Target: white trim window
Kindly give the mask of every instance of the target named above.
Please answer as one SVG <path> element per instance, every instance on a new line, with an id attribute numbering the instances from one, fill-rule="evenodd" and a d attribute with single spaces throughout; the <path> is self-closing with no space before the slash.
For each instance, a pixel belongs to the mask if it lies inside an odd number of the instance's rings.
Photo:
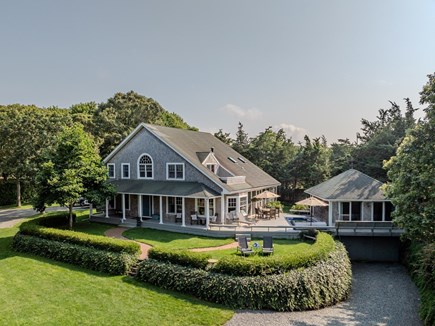
<path id="1" fill-rule="evenodd" d="M 242 211 L 242 210 L 246 212 L 248 212 L 248 197 L 246 196 L 241 196 L 240 199 L 240 211 Z"/>
<path id="2" fill-rule="evenodd" d="M 147 154 L 143 154 L 139 157 L 138 162 L 138 179 L 153 179 L 153 162 L 151 156 Z"/>
<path id="3" fill-rule="evenodd" d="M 108 165 L 107 163 L 108 172 L 108 176 L 109 178 L 114 179 L 116 177 L 115 170 L 115 164 L 113 163 L 109 163 Z"/>
<path id="4" fill-rule="evenodd" d="M 205 216 L 205 203 L 206 203 L 204 198 L 200 198 L 196 199 L 196 210 L 200 216 Z M 213 216 L 215 214 L 214 207 L 215 200 L 212 198 L 210 199 L 209 200 L 209 216 Z"/>
<path id="5" fill-rule="evenodd" d="M 238 197 L 228 197 L 227 200 L 227 213 L 231 212 L 232 211 L 237 211 L 237 203 Z"/>
<path id="6" fill-rule="evenodd" d="M 217 172 L 218 164 L 212 163 L 207 163 L 206 165 L 207 169 L 211 171 L 212 173 L 216 174 Z"/>
<path id="7" fill-rule="evenodd" d="M 124 179 L 130 179 L 130 164 L 128 163 L 122 163 L 121 166 L 121 178 Z"/>
<path id="8" fill-rule="evenodd" d="M 167 176 L 167 180 L 184 180 L 184 163 L 168 163 L 166 164 Z"/>
<path id="9" fill-rule="evenodd" d="M 167 197 L 167 213 L 170 214 L 182 213 L 182 197 Z"/>

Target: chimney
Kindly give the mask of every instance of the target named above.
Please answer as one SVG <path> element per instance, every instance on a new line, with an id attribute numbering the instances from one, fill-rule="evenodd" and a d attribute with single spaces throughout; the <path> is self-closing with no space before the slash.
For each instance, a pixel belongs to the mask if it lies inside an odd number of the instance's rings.
<path id="1" fill-rule="evenodd" d="M 211 147 L 210 150 L 211 153 L 215 152 L 214 151 L 214 147 Z"/>

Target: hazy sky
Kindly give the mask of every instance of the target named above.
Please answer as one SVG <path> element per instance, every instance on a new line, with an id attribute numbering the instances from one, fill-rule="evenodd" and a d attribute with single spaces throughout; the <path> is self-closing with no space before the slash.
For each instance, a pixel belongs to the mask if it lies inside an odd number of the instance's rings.
<path id="1" fill-rule="evenodd" d="M 220 128 L 234 135 L 238 122 L 242 122 L 251 137 L 271 125 L 275 129 L 282 127 L 297 141 L 306 133 L 313 137 L 325 135 L 330 143 L 346 136 L 354 141 L 362 117 L 374 120 L 379 108 L 389 108 L 388 99 L 404 105 L 403 98 L 409 96 L 417 107 L 418 93 L 426 82 L 426 75 L 435 71 L 435 0 L 376 0 L 236 1 L 175 0 L 171 1 L 54 1 L 16 1 L 0 2 L 0 104 L 18 103 L 66 107 L 77 103 L 90 101 L 103 102 L 116 92 L 133 90 L 156 100 L 167 110 L 178 113 L 190 124 L 204 131 L 215 132 Z"/>

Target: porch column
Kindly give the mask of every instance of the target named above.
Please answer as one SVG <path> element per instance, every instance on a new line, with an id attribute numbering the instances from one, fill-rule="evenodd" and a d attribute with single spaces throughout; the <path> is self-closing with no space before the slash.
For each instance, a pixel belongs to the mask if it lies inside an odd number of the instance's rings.
<path id="1" fill-rule="evenodd" d="M 365 202 L 361 202 L 361 221 L 364 221 L 364 208 Z"/>
<path id="2" fill-rule="evenodd" d="M 209 199 L 207 198 L 205 198 L 205 211 L 206 215 L 205 213 L 206 223 L 206 229 L 210 228 L 209 227 Z"/>
<path id="3" fill-rule="evenodd" d="M 374 202 L 371 202 L 371 221 L 374 221 Z"/>
<path id="4" fill-rule="evenodd" d="M 332 226 L 333 209 L 333 202 L 329 201 L 328 212 L 328 225 L 331 226 Z"/>
<path id="5" fill-rule="evenodd" d="M 182 227 L 183 227 L 187 226 L 185 224 L 185 197 L 182 197 Z"/>
<path id="6" fill-rule="evenodd" d="M 349 221 L 352 221 L 352 203 L 350 200 L 349 205 Z"/>
<path id="7" fill-rule="evenodd" d="M 160 220 L 159 224 L 163 224 L 163 201 L 162 196 L 159 196 L 159 214 Z"/>
<path id="8" fill-rule="evenodd" d="M 91 202 L 89 205 L 89 210 L 90 210 L 89 214 L 89 218 L 91 218 L 93 213 L 93 206 Z"/>
<path id="9" fill-rule="evenodd" d="M 125 204 L 125 194 L 122 194 L 122 221 L 123 223 L 126 219 Z"/>
<path id="10" fill-rule="evenodd" d="M 110 200 L 106 199 L 105 214 L 105 218 L 109 218 L 109 212 L 108 214 L 109 208 L 109 201 Z"/>
<path id="11" fill-rule="evenodd" d="M 382 202 L 382 221 L 385 221 L 385 202 Z"/>
<path id="12" fill-rule="evenodd" d="M 143 215 L 142 212 L 142 195 L 140 195 L 142 194 L 138 195 L 138 215 L 140 219 L 141 223 L 143 221 L 142 216 Z"/>
<path id="13" fill-rule="evenodd" d="M 342 221 L 340 220 L 342 220 L 342 215 L 341 217 L 342 213 L 341 211 L 342 203 L 340 202 L 338 202 L 338 220 Z"/>
<path id="14" fill-rule="evenodd" d="M 221 219 L 221 224 L 224 225 L 225 223 L 225 197 L 223 194 L 221 197 L 221 207 L 220 211 Z"/>

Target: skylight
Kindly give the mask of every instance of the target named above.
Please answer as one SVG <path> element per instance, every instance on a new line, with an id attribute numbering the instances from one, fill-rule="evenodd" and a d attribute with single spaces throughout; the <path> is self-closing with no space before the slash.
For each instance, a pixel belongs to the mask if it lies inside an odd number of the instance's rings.
<path id="1" fill-rule="evenodd" d="M 234 158 L 230 157 L 227 158 L 234 163 L 238 163 L 237 162 Z"/>
<path id="2" fill-rule="evenodd" d="M 243 157 L 238 157 L 238 158 L 241 162 L 246 163 L 245 159 L 241 158 Z"/>

